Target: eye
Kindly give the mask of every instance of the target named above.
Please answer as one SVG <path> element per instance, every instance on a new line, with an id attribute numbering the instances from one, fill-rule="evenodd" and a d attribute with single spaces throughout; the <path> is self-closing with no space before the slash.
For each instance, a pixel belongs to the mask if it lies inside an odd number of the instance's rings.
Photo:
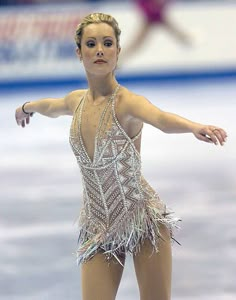
<path id="1" fill-rule="evenodd" d="M 106 40 L 105 42 L 104 40 L 104 45 L 107 47 L 111 47 L 113 44 L 114 43 L 110 40 Z"/>
<path id="2" fill-rule="evenodd" d="M 93 41 L 89 41 L 85 44 L 90 48 L 91 48 L 95 46 L 95 42 Z"/>

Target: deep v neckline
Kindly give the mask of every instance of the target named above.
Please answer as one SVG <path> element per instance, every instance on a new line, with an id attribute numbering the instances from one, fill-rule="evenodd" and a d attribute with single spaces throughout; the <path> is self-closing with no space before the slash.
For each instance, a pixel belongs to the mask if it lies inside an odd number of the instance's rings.
<path id="1" fill-rule="evenodd" d="M 86 148 L 82 134 L 81 126 L 82 122 L 82 118 L 84 105 L 86 101 L 88 93 L 88 89 L 82 101 L 81 107 L 79 113 L 79 120 L 78 129 L 80 142 L 84 152 L 90 164 L 94 165 L 95 161 L 96 163 L 97 151 L 97 142 L 99 134 L 105 114 L 107 110 L 110 103 L 111 102 L 113 101 L 119 89 L 120 85 L 117 85 L 115 89 L 111 95 L 108 99 L 106 104 L 100 116 L 100 118 L 98 122 L 98 125 L 95 131 L 95 134 L 93 144 L 93 149 L 92 154 L 93 152 L 93 157 L 90 157 Z"/>

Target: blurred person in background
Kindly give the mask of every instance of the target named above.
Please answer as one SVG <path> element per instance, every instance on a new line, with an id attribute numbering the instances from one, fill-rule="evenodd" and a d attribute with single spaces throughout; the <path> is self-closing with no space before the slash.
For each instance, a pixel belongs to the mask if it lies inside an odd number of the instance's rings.
<path id="1" fill-rule="evenodd" d="M 140 26 L 137 32 L 135 32 L 134 37 L 130 44 L 122 50 L 121 59 L 121 63 L 134 53 L 144 44 L 149 34 L 153 27 L 160 28 L 164 29 L 181 44 L 187 46 L 192 46 L 193 40 L 191 36 L 177 25 L 176 23 L 172 21 L 167 12 L 169 6 L 173 0 L 134 0 L 135 3 L 141 16 Z"/>
<path id="2" fill-rule="evenodd" d="M 118 83 L 115 72 L 120 51 L 120 30 L 117 22 L 112 16 L 101 13 L 94 13 L 85 17 L 77 27 L 75 37 L 77 48 L 76 52 L 85 69 L 89 88 L 75 90 L 61 98 L 47 98 L 34 101 L 28 101 L 16 109 L 15 116 L 17 124 L 23 127 L 30 122 L 31 117 L 36 113 L 53 118 L 66 115 L 72 116 L 70 134 L 70 143 L 81 171 L 83 186 L 83 205 L 79 219 L 79 233 L 77 254 L 78 264 L 81 264 L 82 292 L 82 300 L 114 300 L 116 296 L 124 268 L 126 256 L 129 252 L 133 256 L 134 266 L 139 287 L 141 300 L 171 300 L 172 254 L 171 241 L 175 241 L 173 231 L 178 225 L 179 218 L 175 217 L 167 208 L 155 191 L 143 177 L 141 171 L 141 158 L 140 153 L 142 129 L 145 122 L 166 133 L 191 133 L 198 139 L 204 142 L 223 145 L 227 135 L 224 130 L 216 126 L 196 123 L 175 114 L 163 111 L 154 105 L 143 96 L 136 94 Z"/>

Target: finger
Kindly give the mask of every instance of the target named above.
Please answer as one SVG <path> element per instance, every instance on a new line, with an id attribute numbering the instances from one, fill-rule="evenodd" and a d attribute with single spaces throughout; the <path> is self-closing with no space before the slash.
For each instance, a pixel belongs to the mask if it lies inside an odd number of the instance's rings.
<path id="1" fill-rule="evenodd" d="M 27 116 L 26 120 L 26 124 L 29 124 L 30 122 L 30 116 Z"/>
<path id="2" fill-rule="evenodd" d="M 214 130 L 207 129 L 205 133 L 205 136 L 209 139 L 216 145 L 218 144 L 218 141 L 214 132 L 212 131 Z"/>
<path id="3" fill-rule="evenodd" d="M 16 117 L 16 121 L 17 125 L 20 125 L 20 123 L 18 119 Z"/>
<path id="4" fill-rule="evenodd" d="M 226 138 L 228 136 L 226 131 L 220 128 L 221 129 L 219 129 L 222 135 Z"/>
<path id="5" fill-rule="evenodd" d="M 22 120 L 21 123 L 21 125 L 24 129 L 25 125 L 25 120 Z"/>
<path id="6" fill-rule="evenodd" d="M 20 120 L 18 119 L 20 118 L 16 118 L 17 125 L 20 126 L 21 126 L 22 121 Z"/>
<path id="7" fill-rule="evenodd" d="M 214 134 L 219 142 L 222 147 L 226 141 L 227 135 L 225 131 L 221 129 L 215 129 L 214 132 Z"/>
<path id="8" fill-rule="evenodd" d="M 208 137 L 208 136 L 200 134 L 197 134 L 197 138 L 202 141 L 209 143 L 213 143 L 213 140 L 212 142 L 211 138 Z"/>
<path id="9" fill-rule="evenodd" d="M 18 118 L 17 114 L 17 110 L 15 113 L 15 119 L 17 124 L 20 125 L 21 123 Z"/>

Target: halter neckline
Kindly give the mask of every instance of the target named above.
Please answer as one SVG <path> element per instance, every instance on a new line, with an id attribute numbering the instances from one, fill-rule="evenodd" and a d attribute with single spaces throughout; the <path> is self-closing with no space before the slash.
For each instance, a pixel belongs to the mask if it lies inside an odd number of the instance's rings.
<path id="1" fill-rule="evenodd" d="M 82 136 L 81 126 L 82 120 L 82 113 L 84 105 L 87 99 L 88 89 L 82 101 L 81 108 L 79 112 L 79 121 L 78 128 L 79 138 L 81 143 L 81 147 L 82 147 L 85 154 L 91 164 L 94 165 L 95 161 L 96 161 L 97 149 L 97 144 L 99 133 L 101 129 L 104 119 L 104 117 L 107 111 L 109 104 L 112 102 L 116 95 L 119 89 L 120 85 L 118 84 L 113 92 L 109 98 L 104 108 L 99 121 L 98 126 L 96 130 L 95 137 L 93 143 L 94 143 L 93 152 L 93 156 L 91 157 L 89 156 L 88 151 L 85 146 L 83 137 Z"/>

